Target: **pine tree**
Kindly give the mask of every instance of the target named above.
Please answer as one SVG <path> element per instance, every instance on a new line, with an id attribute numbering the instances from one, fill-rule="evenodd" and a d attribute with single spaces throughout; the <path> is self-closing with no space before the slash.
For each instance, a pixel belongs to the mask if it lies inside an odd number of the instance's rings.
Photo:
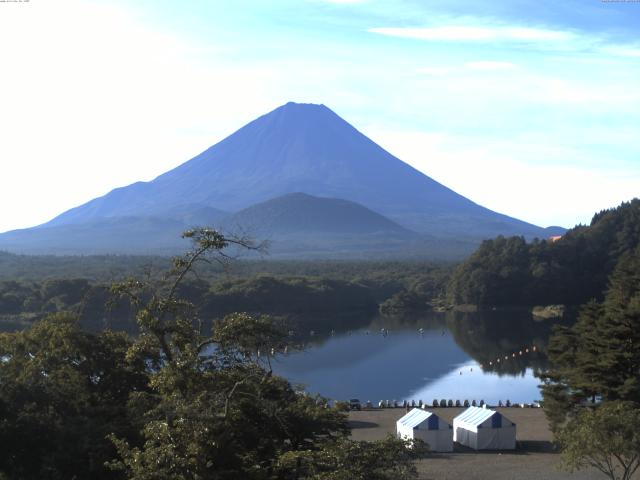
<path id="1" fill-rule="evenodd" d="M 546 412 L 554 428 L 559 427 L 568 416 L 572 416 L 577 406 L 584 401 L 598 396 L 604 401 L 618 400 L 640 402 L 640 247 L 633 252 L 624 254 L 610 278 L 610 285 L 603 303 L 591 302 L 583 307 L 577 323 L 572 327 L 557 330 L 549 345 L 549 356 L 552 367 L 540 377 L 544 380 L 543 393 L 547 408 Z"/>

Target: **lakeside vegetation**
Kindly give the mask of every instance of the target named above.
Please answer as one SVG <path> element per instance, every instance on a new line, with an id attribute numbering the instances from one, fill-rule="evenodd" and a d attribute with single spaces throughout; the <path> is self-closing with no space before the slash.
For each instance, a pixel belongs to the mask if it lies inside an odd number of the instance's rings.
<path id="1" fill-rule="evenodd" d="M 75 278 L 59 258 L 27 259 L 5 254 L 0 256 L 17 278 L 0 280 L 0 329 L 16 331 L 0 335 L 0 443 L 9 447 L 0 461 L 0 478 L 154 478 L 243 478 L 256 479 L 411 478 L 415 471 L 412 461 L 424 451 L 391 438 L 379 443 L 351 442 L 346 417 L 340 406 L 328 408 L 324 399 L 305 394 L 271 372 L 268 357 L 257 353 L 281 349 L 292 341 L 287 328 L 313 326 L 314 316 L 328 329 L 350 312 L 373 314 L 378 310 L 402 323 L 404 315 L 429 310 L 447 311 L 442 320 L 463 349 L 481 362 L 553 331 L 548 347 L 530 356 L 543 382 L 544 409 L 569 468 L 596 467 L 611 479 L 626 478 L 639 467 L 640 423 L 640 336 L 640 200 L 595 215 L 590 227 L 578 226 L 560 240 L 527 242 L 517 237 L 487 241 L 469 259 L 458 266 L 393 262 L 275 262 L 265 275 L 263 262 L 239 262 L 232 271 L 217 270 L 205 263 L 203 274 L 187 276 L 201 255 L 221 252 L 227 242 L 217 232 L 205 229 L 188 234 L 195 240 L 195 250 L 171 262 L 162 258 L 146 259 L 87 257 L 92 278 Z M 572 319 L 514 322 L 507 307 L 553 304 L 580 305 L 576 323 Z M 454 303 L 474 303 L 480 307 L 479 316 L 450 311 Z M 521 372 L 525 367 L 515 360 L 508 365 L 484 367 L 499 374 Z M 483 308 L 495 307 L 506 313 L 503 320 L 482 321 Z M 118 265 L 118 272 L 100 265 Z M 52 272 L 66 270 L 58 279 Z"/>
<path id="2" fill-rule="evenodd" d="M 111 285 L 110 293 L 126 300 L 134 311 L 139 332 L 135 339 L 125 333 L 106 330 L 96 334 L 81 330 L 74 315 L 56 313 L 18 333 L 0 333 L 0 443 L 4 446 L 0 461 L 0 478 L 43 479 L 93 478 L 100 479 L 291 479 L 403 479 L 415 476 L 414 459 L 425 451 L 421 445 L 392 438 L 378 442 L 356 442 L 348 439 L 347 417 L 339 405 L 328 408 L 325 400 L 294 389 L 288 381 L 273 374 L 268 359 L 258 353 L 286 346 L 287 334 L 265 315 L 229 314 L 206 330 L 200 328 L 196 306 L 179 296 L 183 280 L 207 254 L 217 255 L 227 244 L 226 239 L 211 229 L 186 233 L 194 242 L 194 250 L 174 260 L 173 265 L 161 281 L 129 280 Z"/>
<path id="3" fill-rule="evenodd" d="M 459 305 L 471 304 L 481 309 L 556 305 L 579 306 L 592 299 L 603 300 L 609 277 L 619 260 L 640 242 L 640 200 L 635 199 L 616 208 L 595 214 L 590 226 L 579 226 L 569 230 L 559 241 L 538 240 L 528 243 L 521 237 L 488 239 L 465 261 L 457 265 L 449 263 L 364 261 L 271 261 L 241 260 L 233 262 L 232 268 L 222 268 L 218 265 L 204 265 L 198 277 L 183 284 L 181 294 L 197 306 L 202 318 L 217 318 L 234 310 L 284 315 L 380 311 L 387 315 L 418 313 L 430 310 L 444 310 Z M 123 315 L 126 305 L 120 304 L 116 316 L 107 308 L 109 283 L 131 277 L 158 278 L 170 265 L 170 259 L 162 257 L 98 256 L 78 257 L 32 257 L 0 253 L 0 330 L 20 329 L 51 312 L 68 310 L 80 312 L 82 326 L 94 331 L 107 327 L 132 331 L 135 327 L 134 317 Z"/>
<path id="4" fill-rule="evenodd" d="M 353 313 L 371 314 L 387 301 L 394 302 L 406 292 L 416 292 L 424 298 L 416 307 L 420 309 L 428 308 L 427 301 L 443 292 L 452 267 L 447 264 L 388 262 L 263 262 L 239 261 L 226 270 L 206 264 L 197 277 L 186 279 L 180 286 L 180 295 L 197 307 L 200 317 L 209 321 L 235 311 L 244 311 L 290 317 Z M 0 330 L 14 330 L 24 328 L 54 311 L 70 311 L 79 313 L 81 326 L 91 331 L 108 328 L 133 332 L 136 328 L 132 311 L 125 301 L 110 303 L 109 284 L 114 281 L 121 281 L 131 277 L 157 279 L 162 277 L 162 266 L 168 267 L 171 261 L 160 257 L 144 260 L 137 257 L 85 257 L 87 266 L 74 272 L 76 258 L 66 264 L 66 257 L 22 257 L 6 254 L 0 257 Z"/>
<path id="5" fill-rule="evenodd" d="M 560 304 L 579 306 L 592 299 L 603 300 L 609 277 L 622 257 L 633 250 L 640 242 L 640 199 L 635 199 L 620 206 L 595 214 L 589 226 L 578 226 L 568 231 L 557 241 L 539 240 L 528 243 L 521 237 L 501 237 L 483 242 L 476 252 L 456 268 L 447 290 L 449 302 L 456 304 L 473 304 L 482 307 L 524 305 L 530 306 Z"/>
<path id="6" fill-rule="evenodd" d="M 564 452 L 567 465 L 571 468 L 578 469 L 588 466 L 595 467 L 611 479 L 629 479 L 640 466 L 640 378 L 638 374 L 640 366 L 640 259 L 640 245 L 631 251 L 623 254 L 609 279 L 607 291 L 602 301 L 593 300 L 583 305 L 577 322 L 571 326 L 557 326 L 548 346 L 550 368 L 541 373 L 545 412 L 555 436 Z"/>

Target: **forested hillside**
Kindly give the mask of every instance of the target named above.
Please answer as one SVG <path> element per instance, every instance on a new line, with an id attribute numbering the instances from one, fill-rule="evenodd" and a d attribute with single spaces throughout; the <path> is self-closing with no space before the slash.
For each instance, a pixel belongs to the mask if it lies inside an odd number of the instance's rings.
<path id="1" fill-rule="evenodd" d="M 579 305 L 591 299 L 601 300 L 609 277 L 622 255 L 633 250 L 640 243 L 640 199 L 635 199 L 616 208 L 602 211 L 594 216 L 589 226 L 578 226 L 570 230 L 557 241 L 539 240 L 528 243 L 521 237 L 501 237 L 483 242 L 477 251 L 468 259 L 457 267 L 448 288 L 449 301 L 458 304 L 474 304 L 480 306 L 543 305 L 556 304 Z"/>
<path id="2" fill-rule="evenodd" d="M 180 284 L 179 295 L 194 304 L 200 317 L 210 323 L 212 319 L 237 311 L 272 314 L 289 318 L 294 325 L 303 326 L 292 318 L 304 316 L 306 323 L 312 322 L 312 316 L 323 316 L 324 328 L 339 328 L 339 315 L 360 314 L 361 319 L 366 319 L 378 309 L 379 304 L 415 285 L 431 285 L 442 291 L 450 267 L 421 264 L 414 265 L 373 263 L 354 264 L 338 263 L 295 263 L 252 264 L 238 265 L 233 275 L 224 275 L 221 271 L 210 270 L 209 274 L 187 279 Z M 114 304 L 108 283 L 103 278 L 109 272 L 103 272 L 94 264 L 93 272 L 101 281 L 84 278 L 36 278 L 31 274 L 20 280 L 0 280 L 0 331 L 20 330 L 51 313 L 71 310 L 79 315 L 80 324 L 85 330 L 98 331 L 107 328 L 118 330 L 133 331 L 136 327 L 131 308 L 123 298 Z M 148 277 L 153 282 L 162 278 L 151 267 Z M 121 280 L 125 279 L 124 270 L 116 276 Z M 141 265 L 133 264 L 131 268 L 143 270 Z M 165 259 L 157 259 L 158 268 Z M 334 322 L 329 326 L 328 314 Z"/>
<path id="3" fill-rule="evenodd" d="M 454 263 L 417 260 L 386 260 L 374 257 L 364 260 L 345 260 L 325 259 L 303 260 L 274 260 L 267 256 L 260 259 L 249 259 L 238 255 L 222 269 L 219 264 L 203 265 L 199 268 L 198 277 L 208 280 L 242 278 L 255 275 L 290 276 L 306 276 L 336 279 L 361 279 L 399 281 L 436 269 L 450 269 Z M 171 258 L 158 256 L 108 255 L 74 256 L 32 255 L 18 255 L 0 251 L 0 280 L 10 280 L 41 281 L 47 279 L 62 279 L 85 278 L 94 283 L 108 283 L 126 278 L 162 274 L 171 264 Z"/>

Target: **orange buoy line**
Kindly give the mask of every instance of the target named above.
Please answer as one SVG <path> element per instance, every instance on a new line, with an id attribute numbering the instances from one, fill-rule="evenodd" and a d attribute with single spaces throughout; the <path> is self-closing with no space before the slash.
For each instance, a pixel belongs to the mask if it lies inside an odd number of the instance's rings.
<path id="1" fill-rule="evenodd" d="M 506 355 L 503 358 L 499 357 L 494 361 L 490 361 L 488 362 L 488 366 L 493 366 L 495 362 L 497 364 L 503 361 L 509 360 L 511 358 L 516 358 L 516 352 L 514 352 L 510 355 L 512 356 Z M 522 350 L 517 351 L 518 356 L 522 356 L 524 354 L 535 352 L 537 351 L 537 348 L 534 344 L 531 348 L 526 347 Z M 485 364 L 480 364 L 480 367 L 483 368 Z"/>
<path id="2" fill-rule="evenodd" d="M 537 347 L 533 344 L 530 348 L 525 346 L 523 349 L 516 352 L 512 352 L 510 356 L 506 355 L 497 358 L 493 361 L 488 361 L 488 366 L 501 363 L 501 361 L 506 361 L 512 358 L 517 358 L 517 356 L 521 356 L 529 353 L 537 351 Z M 379 332 L 383 337 L 387 337 L 390 329 L 381 328 Z M 314 337 L 318 332 L 310 329 L 309 334 L 310 337 Z M 420 328 L 416 331 L 421 335 L 425 332 L 424 328 Z M 293 336 L 294 332 L 292 329 L 288 331 L 289 336 Z M 335 336 L 335 330 L 331 330 L 329 334 L 331 336 Z M 371 333 L 370 330 L 365 330 L 364 334 L 368 336 Z M 285 348 L 283 354 L 288 354 L 287 347 Z M 484 363 L 479 363 L 480 368 L 484 368 Z M 347 335 L 351 335 L 353 332 L 349 330 Z M 272 348 L 272 356 L 275 353 Z M 473 368 L 470 368 L 470 372 L 473 372 Z M 458 375 L 462 375 L 462 371 L 460 371 Z M 258 356 L 260 356 L 260 352 L 258 350 Z"/>

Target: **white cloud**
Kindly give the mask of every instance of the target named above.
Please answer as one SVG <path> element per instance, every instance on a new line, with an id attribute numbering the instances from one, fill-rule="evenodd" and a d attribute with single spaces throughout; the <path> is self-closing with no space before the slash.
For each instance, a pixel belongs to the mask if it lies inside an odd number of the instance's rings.
<path id="1" fill-rule="evenodd" d="M 206 50 L 212 63 L 207 64 L 194 59 L 206 46 L 200 45 L 196 49 L 177 38 L 146 28 L 136 21 L 132 12 L 103 4 L 68 0 L 52 2 L 32 2 L 0 14 L 0 43 L 9 47 L 0 49 L 0 63 L 3 67 L 3 87 L 0 91 L 0 129 L 3 139 L 0 145 L 3 173 L 0 177 L 0 204 L 7 205 L 20 201 L 20 209 L 4 209 L 0 221 L 0 231 L 37 224 L 111 189 L 143 179 L 148 180 L 188 159 L 246 122 L 276 106 L 270 86 L 274 83 L 271 70 L 259 66 L 237 67 L 215 62 L 215 49 Z"/>
<path id="2" fill-rule="evenodd" d="M 536 89 L 533 95 L 543 102 L 574 104 L 583 107 L 602 105 L 608 107 L 615 106 L 636 108 L 640 101 L 640 91 L 631 85 L 611 83 L 600 85 L 594 85 L 583 82 L 565 80 L 560 78 L 546 77 L 533 79 Z"/>
<path id="3" fill-rule="evenodd" d="M 364 130 L 373 140 L 410 165 L 457 192 L 488 208 L 541 226 L 558 225 L 570 227 L 579 222 L 588 223 L 594 213 L 605 208 L 616 206 L 637 196 L 640 183 L 640 173 L 637 169 L 613 168 L 598 170 L 584 166 L 560 164 L 569 155 L 589 155 L 586 151 L 568 152 L 566 147 L 533 144 L 534 138 L 524 142 L 490 139 L 473 143 L 467 137 L 438 133 L 379 130 L 369 128 Z M 541 164 L 535 160 L 538 155 L 545 155 L 549 163 Z M 558 159 L 558 165 L 553 164 L 554 159 Z"/>
<path id="4" fill-rule="evenodd" d="M 366 0 L 310 0 L 317 3 L 325 3 L 341 5 L 354 4 L 358 4 L 365 3 Z"/>
<path id="5" fill-rule="evenodd" d="M 463 74 L 471 71 L 475 72 L 480 71 L 485 71 L 489 72 L 510 70 L 516 68 L 516 64 L 504 61 L 490 61 L 476 61 L 466 62 L 460 66 L 434 66 L 417 68 L 415 72 L 419 74 L 435 77 L 441 77 L 454 74 Z"/>
<path id="6" fill-rule="evenodd" d="M 613 45 L 609 45 L 600 49 L 603 53 L 616 56 L 636 58 L 640 57 L 640 47 L 635 46 Z"/>
<path id="7" fill-rule="evenodd" d="M 452 69 L 443 67 L 425 67 L 416 69 L 416 72 L 422 74 L 432 76 L 443 76 L 447 75 L 452 72 Z"/>
<path id="8" fill-rule="evenodd" d="M 507 70 L 515 68 L 515 64 L 511 62 L 499 61 L 473 61 L 465 63 L 465 67 L 472 70 L 493 70 L 491 71 L 500 70 Z"/>
<path id="9" fill-rule="evenodd" d="M 574 34 L 566 31 L 550 30 L 537 28 L 519 27 L 509 27 L 499 26 L 489 27 L 454 25 L 446 25 L 448 26 L 428 27 L 421 28 L 415 27 L 379 27 L 367 29 L 370 32 L 387 36 L 430 41 L 456 41 L 479 42 L 507 41 L 524 42 L 554 42 L 570 40 L 574 38 Z"/>

